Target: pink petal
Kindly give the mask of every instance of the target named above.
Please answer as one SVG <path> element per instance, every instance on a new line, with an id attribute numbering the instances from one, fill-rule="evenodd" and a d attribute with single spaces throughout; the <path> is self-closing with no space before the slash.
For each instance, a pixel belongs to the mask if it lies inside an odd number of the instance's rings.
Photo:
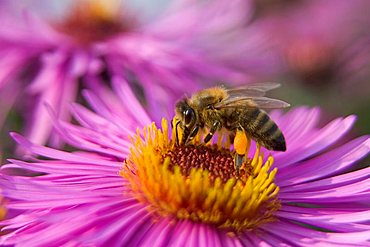
<path id="1" fill-rule="evenodd" d="M 370 138 L 366 136 L 363 136 L 343 145 L 340 147 L 324 154 L 301 163 L 295 164 L 295 166 L 279 170 L 276 181 L 281 187 L 289 186 L 288 190 L 294 189 L 294 184 L 306 183 L 313 180 L 322 178 L 336 173 L 350 167 L 355 162 L 368 154 L 370 150 Z"/>

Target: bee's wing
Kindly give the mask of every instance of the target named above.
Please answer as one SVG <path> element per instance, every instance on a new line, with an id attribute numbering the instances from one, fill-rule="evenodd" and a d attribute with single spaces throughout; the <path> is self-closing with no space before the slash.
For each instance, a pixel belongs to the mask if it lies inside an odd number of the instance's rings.
<path id="1" fill-rule="evenodd" d="M 283 101 L 275 99 L 264 97 L 259 97 L 239 96 L 231 96 L 213 106 L 217 109 L 228 108 L 236 108 L 245 107 L 249 108 L 256 107 L 264 109 L 268 109 L 285 108 L 290 106 L 289 104 Z"/>
<path id="2" fill-rule="evenodd" d="M 276 99 L 265 97 L 255 97 L 253 98 L 252 99 L 253 103 L 255 103 L 257 107 L 265 109 L 270 109 L 285 108 L 290 107 L 290 104 L 284 101 Z"/>
<path id="3" fill-rule="evenodd" d="M 267 91 L 274 89 L 280 86 L 281 85 L 277 83 L 267 82 L 266 83 L 252 84 L 247 85 L 242 87 L 227 89 L 226 90 L 227 92 L 230 97 L 248 97 L 246 96 L 253 97 L 260 97 L 264 96 Z"/>

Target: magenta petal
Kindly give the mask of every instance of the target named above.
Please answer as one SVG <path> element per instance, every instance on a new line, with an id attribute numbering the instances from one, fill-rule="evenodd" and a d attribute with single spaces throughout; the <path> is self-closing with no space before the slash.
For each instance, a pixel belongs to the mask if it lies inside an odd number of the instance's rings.
<path id="1" fill-rule="evenodd" d="M 27 59 L 30 54 L 26 54 L 23 52 L 15 50 L 7 50 L 9 51 L 2 52 L 0 53 L 2 57 L 0 61 L 0 67 L 2 68 L 0 71 L 0 90 L 3 90 L 8 80 L 15 74 L 16 74 L 18 68 L 23 64 L 25 59 Z M 21 90 L 16 90 L 18 91 L 13 91 L 16 92 Z"/>
<path id="2" fill-rule="evenodd" d="M 125 215 L 114 216 L 113 219 L 107 220 L 105 226 L 101 230 L 101 234 L 94 234 L 92 238 L 90 237 L 86 238 L 87 242 L 96 243 L 102 246 L 139 246 L 140 241 L 153 224 L 151 221 L 150 215 L 146 209 L 138 207 L 139 208 L 132 208 L 130 212 L 125 212 Z"/>
<path id="3" fill-rule="evenodd" d="M 329 189 L 337 187 L 337 186 L 346 185 L 360 181 L 367 177 L 370 171 L 370 168 L 364 168 L 364 169 L 353 172 L 351 172 L 333 177 L 328 178 L 310 182 L 306 182 L 301 184 L 288 186 L 283 186 L 283 189 L 284 193 L 287 192 L 300 192 L 317 191 L 325 189 Z"/>
<path id="4" fill-rule="evenodd" d="M 145 126 L 151 123 L 150 119 L 146 112 L 142 109 L 141 105 L 137 98 L 129 87 L 126 81 L 125 82 L 122 78 L 116 77 L 114 78 L 113 79 L 113 86 L 119 98 L 123 101 L 130 102 L 130 107 L 127 109 L 134 118 L 136 117 L 137 121 L 136 123 L 140 126 Z"/>
<path id="5" fill-rule="evenodd" d="M 51 161 L 47 164 L 41 162 L 29 163 L 24 162 L 15 160 L 11 160 L 12 164 L 2 166 L 1 170 L 4 171 L 9 167 L 14 168 L 22 168 L 37 172 L 43 172 L 55 174 L 71 174 L 69 175 L 82 174 L 96 175 L 107 176 L 112 175 L 112 172 L 116 171 L 120 166 L 121 162 L 116 162 L 114 166 L 107 166 L 99 164 L 83 163 L 75 163 L 72 165 L 67 162 L 55 162 Z M 92 170 L 92 172 L 88 172 Z"/>
<path id="6" fill-rule="evenodd" d="M 366 136 L 363 136 L 348 143 L 336 149 L 321 155 L 317 157 L 295 165 L 295 167 L 291 167 L 288 169 L 284 169 L 278 174 L 277 179 L 277 183 L 281 186 L 286 186 L 306 182 L 328 176 L 329 175 L 337 173 L 343 169 L 347 168 L 355 162 L 368 154 L 370 150 L 370 138 Z"/>
<path id="7" fill-rule="evenodd" d="M 225 237 L 221 235 L 221 237 L 215 230 L 215 229 L 210 226 L 205 225 L 201 225 L 199 229 L 199 246 L 209 245 L 216 246 L 222 246 L 222 242 L 221 244 L 222 238 Z"/>
<path id="8" fill-rule="evenodd" d="M 171 238 L 173 229 L 174 228 L 169 221 L 165 220 L 163 220 L 157 224 L 153 224 L 152 227 L 145 236 L 140 243 L 141 246 L 156 246 L 161 247 L 168 246 L 169 244 L 169 239 Z"/>
<path id="9" fill-rule="evenodd" d="M 257 233 L 245 233 L 242 235 L 240 237 L 241 242 L 245 245 L 243 246 L 257 246 L 270 247 L 279 245 L 284 246 L 289 246 L 281 240 L 269 235 L 270 234 L 262 234 L 259 232 Z"/>
<path id="10" fill-rule="evenodd" d="M 370 231 L 362 231 L 350 233 L 329 233 L 316 231 L 312 229 L 302 227 L 302 226 L 291 223 L 285 222 L 279 222 L 279 223 L 267 225 L 262 227 L 266 232 L 279 235 L 279 236 L 287 241 L 300 245 L 306 246 L 311 245 L 325 245 L 326 243 L 331 244 L 349 244 L 354 247 L 356 245 L 353 243 L 365 244 L 368 239 L 370 235 L 368 235 Z"/>
<path id="11" fill-rule="evenodd" d="M 185 220 L 177 223 L 170 241 L 170 246 L 185 246 L 191 233 L 193 228 L 193 223 Z"/>
<path id="12" fill-rule="evenodd" d="M 177 222 L 173 232 L 172 233 L 172 237 L 169 243 L 167 243 L 171 246 L 182 246 L 186 245 L 193 246 L 202 246 L 207 240 L 207 244 L 211 246 L 222 246 L 220 240 L 218 231 L 209 226 L 197 223 L 194 223 L 190 221 L 185 220 Z"/>
<path id="13" fill-rule="evenodd" d="M 314 131 L 318 121 L 319 121 L 320 110 L 321 109 L 317 108 L 297 107 L 282 116 L 276 117 L 273 115 L 271 116 L 278 125 L 282 130 L 286 139 L 287 144 L 289 144 L 289 147 L 295 147 L 298 145 Z M 274 114 L 274 112 L 271 113 Z"/>
<path id="14" fill-rule="evenodd" d="M 45 87 L 50 89 L 51 83 L 56 84 L 57 87 L 53 87 L 55 91 L 60 85 L 65 77 L 64 72 L 63 66 L 66 59 L 66 56 L 61 49 L 60 51 L 43 55 L 42 60 L 42 69 L 38 75 L 27 88 L 27 92 L 34 94 L 41 93 L 45 94 L 47 91 L 44 92 Z"/>
<path id="15" fill-rule="evenodd" d="M 309 208 L 294 206 L 290 206 L 284 205 L 279 214 L 283 215 L 296 214 L 297 217 L 303 217 L 315 219 L 323 218 L 326 222 L 337 223 L 354 223 L 365 222 L 369 221 L 370 217 L 369 210 L 365 208 L 356 209 L 356 205 L 352 208 L 345 207 L 341 208 Z"/>
<path id="16" fill-rule="evenodd" d="M 89 163 L 99 165 L 97 164 L 103 165 L 107 165 L 108 167 L 112 165 L 112 163 L 94 159 L 90 159 L 87 157 L 80 156 L 75 154 L 62 151 L 37 145 L 30 142 L 21 136 L 15 133 L 11 133 L 11 134 L 15 141 L 16 141 L 24 147 L 28 149 L 30 151 L 36 154 L 47 157 L 55 159 L 61 159 L 65 160 L 85 163 Z"/>
<path id="17" fill-rule="evenodd" d="M 127 141 L 123 142 L 122 140 L 119 140 L 121 145 L 117 145 L 115 141 L 115 136 L 105 135 L 105 133 L 101 133 L 97 132 L 92 129 L 79 129 L 74 126 L 67 123 L 60 123 L 56 125 L 56 129 L 60 131 L 65 130 L 64 134 L 61 134 L 68 143 L 74 145 L 79 146 L 85 150 L 94 151 L 100 153 L 117 157 L 121 157 L 121 161 L 126 157 L 129 151 L 129 142 Z"/>
<path id="18" fill-rule="evenodd" d="M 91 59 L 89 54 L 86 51 L 82 50 L 76 50 L 72 56 L 72 58 L 68 68 L 68 74 L 72 76 L 74 78 L 78 78 L 82 76 L 87 72 L 89 64 Z"/>
<path id="19" fill-rule="evenodd" d="M 351 183 L 347 184 L 343 184 L 323 189 L 319 189 L 314 191 L 286 192 L 283 190 L 281 191 L 280 198 L 287 202 L 289 201 L 293 201 L 307 202 L 307 203 L 315 201 L 320 202 L 326 201 L 327 202 L 344 202 L 352 200 L 360 202 L 364 201 L 365 202 L 369 200 L 370 193 L 368 185 L 370 181 L 370 178 L 367 176 L 358 181 Z M 298 193 L 299 197 L 297 198 Z"/>
<path id="20" fill-rule="evenodd" d="M 311 133 L 310 138 L 306 140 L 302 140 L 301 144 L 294 147 L 290 150 L 288 145 L 286 152 L 276 156 L 276 163 L 278 163 L 280 168 L 283 168 L 293 164 L 311 156 L 318 152 L 323 150 L 333 144 L 349 130 L 353 124 L 355 120 L 355 116 L 351 116 L 344 119 L 338 119 L 333 121 L 327 125 L 321 130 L 317 134 Z"/>
<path id="21" fill-rule="evenodd" d="M 0 126 L 4 126 L 3 125 L 9 112 L 12 108 L 14 104 L 19 96 L 19 93 L 17 93 L 18 89 L 18 85 L 13 84 L 13 85 L 6 86 L 5 88 L 0 88 L 0 106 L 1 104 L 0 111 Z M 8 96 L 11 95 L 10 97 Z M 1 149 L 1 144 L 0 147 Z"/>
<path id="22" fill-rule="evenodd" d="M 365 223 L 370 220 L 369 214 L 369 210 L 365 210 L 357 212 L 333 210 L 332 209 L 307 208 L 286 206 L 284 205 L 282 209 L 277 214 L 281 219 L 285 219 L 292 220 L 296 222 L 300 222 L 332 231 L 339 232 L 355 232 L 359 231 L 370 230 L 370 225 L 358 224 L 356 222 L 362 223 L 361 222 Z"/>
<path id="23" fill-rule="evenodd" d="M 222 246 L 231 246 L 240 247 L 244 246 L 240 240 L 236 237 L 231 237 L 225 236 L 221 238 L 222 242 Z M 200 244 L 200 246 L 205 246 L 202 244 Z"/>

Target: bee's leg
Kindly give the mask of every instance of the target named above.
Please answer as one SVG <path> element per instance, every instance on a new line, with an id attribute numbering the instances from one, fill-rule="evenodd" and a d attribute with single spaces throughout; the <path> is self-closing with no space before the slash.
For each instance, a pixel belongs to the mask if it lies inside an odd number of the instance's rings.
<path id="1" fill-rule="evenodd" d="M 179 146 L 179 138 L 178 131 L 178 127 L 180 123 L 180 121 L 178 121 L 175 126 L 176 141 L 176 145 Z M 172 122 L 170 123 L 173 125 Z M 173 126 L 171 127 L 173 128 Z"/>
<path id="2" fill-rule="evenodd" d="M 181 140 L 181 144 L 186 144 L 186 142 L 190 133 L 188 128 L 184 127 Z"/>
<path id="3" fill-rule="evenodd" d="M 249 141 L 243 128 L 238 128 L 235 135 L 234 142 L 234 148 L 236 153 L 235 158 L 235 164 L 237 171 L 239 170 L 243 162 L 243 160 L 245 157 L 247 150 L 249 147 Z"/>
<path id="4" fill-rule="evenodd" d="M 232 131 L 227 131 L 226 134 L 227 132 L 227 137 L 225 142 L 224 145 L 225 148 L 230 149 L 231 145 L 232 144 L 233 144 L 235 136 L 235 133 Z"/>
<path id="5" fill-rule="evenodd" d="M 220 122 L 219 121 L 215 121 L 212 126 L 209 133 L 207 135 L 204 139 L 204 143 L 208 143 L 212 138 L 214 134 L 218 129 L 220 125 Z"/>
<path id="6" fill-rule="evenodd" d="M 246 133 L 243 128 L 238 128 L 235 134 L 234 141 L 234 148 L 237 154 L 241 155 L 245 155 L 246 154 L 248 150 L 250 145 L 250 141 L 247 136 Z"/>
<path id="7" fill-rule="evenodd" d="M 228 137 L 230 143 L 233 143 L 235 139 L 235 133 L 230 133 Z"/>
<path id="8" fill-rule="evenodd" d="M 197 124 L 192 130 L 188 136 L 185 142 L 185 144 L 189 143 L 196 135 L 197 134 L 199 130 L 199 126 Z"/>
<path id="9" fill-rule="evenodd" d="M 239 173 L 239 170 L 243 163 L 245 155 L 244 157 L 244 155 L 240 155 L 237 153 L 236 153 L 234 158 L 234 162 L 237 174 Z"/>

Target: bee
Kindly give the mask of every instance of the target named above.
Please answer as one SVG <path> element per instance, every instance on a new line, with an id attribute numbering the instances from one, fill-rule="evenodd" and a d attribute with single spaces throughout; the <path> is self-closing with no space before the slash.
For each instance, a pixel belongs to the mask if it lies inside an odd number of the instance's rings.
<path id="1" fill-rule="evenodd" d="M 225 129 L 229 131 L 232 140 L 234 136 L 234 147 L 236 151 L 235 165 L 238 170 L 242 164 L 245 153 L 236 149 L 236 142 L 241 140 L 246 134 L 253 139 L 259 144 L 270 150 L 279 151 L 286 151 L 286 142 L 283 134 L 276 124 L 263 109 L 284 108 L 289 106 L 289 104 L 280 100 L 264 97 L 265 93 L 280 86 L 278 83 L 262 83 L 258 84 L 248 85 L 243 87 L 227 89 L 223 87 L 218 87 L 208 88 L 197 92 L 189 98 L 186 97 L 177 102 L 175 111 L 176 115 L 176 135 L 177 143 L 179 143 L 177 131 L 178 125 L 183 131 L 181 144 L 188 144 L 197 134 L 199 130 L 207 128 L 209 131 L 204 139 L 204 143 L 208 143 L 216 132 Z"/>

